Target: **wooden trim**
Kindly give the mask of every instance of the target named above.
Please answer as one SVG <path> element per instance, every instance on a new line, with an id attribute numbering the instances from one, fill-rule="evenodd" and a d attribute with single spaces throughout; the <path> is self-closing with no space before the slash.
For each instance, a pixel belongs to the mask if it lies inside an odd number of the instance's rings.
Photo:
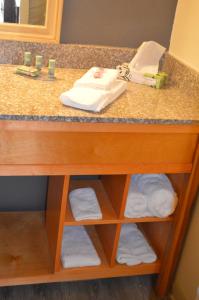
<path id="1" fill-rule="evenodd" d="M 62 15 L 63 5 L 63 0 L 47 0 L 46 15 L 45 26 L 40 26 L 20 24 L 12 24 L 10 23 L 0 24 L 0 39 L 13 40 L 20 41 L 45 42 L 58 43 L 60 39 L 60 35 Z"/>
<path id="2" fill-rule="evenodd" d="M 49 178 L 48 195 L 47 199 L 46 220 L 46 227 L 49 244 L 50 251 L 52 260 L 52 268 L 53 272 L 60 271 L 60 261 L 61 249 L 63 234 L 64 221 L 65 217 L 66 203 L 67 196 L 69 184 L 69 176 L 52 176 Z"/>
<path id="3" fill-rule="evenodd" d="M 165 249 L 165 256 L 162 262 L 161 270 L 156 287 L 156 291 L 159 296 L 164 296 L 170 285 L 173 278 L 175 269 L 178 261 L 181 248 L 184 237 L 185 231 L 186 230 L 190 215 L 190 212 L 195 198 L 199 185 L 199 144 L 198 146 L 195 155 L 194 163 L 192 172 L 189 178 L 188 185 L 184 195 L 181 200 L 180 206 L 178 209 L 173 225 L 171 236 L 170 236 L 167 249 Z"/>
<path id="4" fill-rule="evenodd" d="M 63 132 L 107 132 L 118 132 L 118 133 L 122 132 L 143 133 L 163 133 L 161 134 L 168 133 L 188 133 L 190 134 L 199 133 L 199 125 L 189 124 L 169 125 L 165 124 L 144 124 L 112 123 L 99 123 L 101 122 L 95 123 L 68 122 L 48 121 L 49 122 L 43 121 L 22 121 L 16 120 L 18 121 L 6 120 L 0 120 L 0 130 L 13 130 L 18 131 L 16 130 L 35 131 L 48 131 L 52 132 L 56 131 Z"/>
<path id="5" fill-rule="evenodd" d="M 138 164 L 131 164 L 125 165 L 121 164 L 113 165 L 89 165 L 91 166 L 85 165 L 55 165 L 57 164 L 51 165 L 0 165 L 0 176 L 26 176 L 59 175 L 95 175 L 104 174 L 102 175 L 108 174 L 112 175 L 117 174 L 121 174 L 146 173 L 190 173 L 192 169 L 192 164 L 176 164 L 172 163 L 162 164 Z"/>

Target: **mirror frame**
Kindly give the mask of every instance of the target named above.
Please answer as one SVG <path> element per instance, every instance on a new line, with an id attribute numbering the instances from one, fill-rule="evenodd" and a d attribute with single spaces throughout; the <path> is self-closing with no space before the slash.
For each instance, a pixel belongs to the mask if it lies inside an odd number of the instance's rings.
<path id="1" fill-rule="evenodd" d="M 63 4 L 64 0 L 47 0 L 46 5 L 46 13 L 45 24 L 44 26 L 38 25 L 19 24 L 7 23 L 0 24 L 0 39 L 7 40 L 25 41 L 34 42 L 59 43 L 60 39 L 61 25 L 63 8 Z"/>

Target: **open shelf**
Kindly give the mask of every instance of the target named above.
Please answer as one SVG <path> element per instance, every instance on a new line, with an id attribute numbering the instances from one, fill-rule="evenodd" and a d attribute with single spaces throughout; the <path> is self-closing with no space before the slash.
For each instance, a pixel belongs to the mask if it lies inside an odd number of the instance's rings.
<path id="1" fill-rule="evenodd" d="M 71 180 L 70 184 L 69 191 L 71 191 L 78 188 L 83 188 L 90 187 L 94 189 L 102 212 L 102 219 L 98 220 L 88 220 L 76 221 L 73 217 L 72 212 L 70 206 L 69 200 L 68 199 L 66 211 L 65 220 L 64 224 L 67 225 L 74 225 L 78 226 L 81 225 L 102 224 L 111 224 L 118 223 L 117 217 L 107 194 L 101 181 L 102 180 L 96 179 L 91 179 L 89 180 Z"/>
<path id="2" fill-rule="evenodd" d="M 85 227 L 100 258 L 102 262 L 99 266 L 74 268 L 65 268 L 61 267 L 59 274 L 68 280 L 78 279 L 82 279 L 99 278 L 108 277 L 127 276 L 145 274 L 159 273 L 160 269 L 160 260 L 150 264 L 141 264 L 134 266 L 129 267 L 125 265 L 119 264 L 115 261 L 114 265 L 110 266 L 108 257 L 106 256 L 100 235 L 103 234 L 99 232 L 98 227 L 106 231 L 107 226 L 113 226 L 111 225 L 98 225 L 96 226 L 85 226 Z"/>
<path id="3" fill-rule="evenodd" d="M 7 212 L 5 213 L 0 213 L 0 238 L 1 236 L 0 245 L 0 277 L 5 279 L 23 277 L 32 277 L 49 274 L 51 273 L 51 263 L 48 248 L 48 243 L 44 223 L 43 213 L 39 212 Z"/>
<path id="4" fill-rule="evenodd" d="M 125 217 L 124 218 L 120 220 L 122 224 L 123 223 L 142 223 L 159 222 L 172 222 L 174 218 L 173 215 L 169 216 L 164 218 L 154 217 L 133 218 L 129 218 Z"/>
<path id="5" fill-rule="evenodd" d="M 117 218 L 117 216 L 114 210 L 104 187 L 103 184 L 100 179 L 90 179 L 88 180 L 71 180 L 70 183 L 69 191 L 79 188 L 91 187 L 95 190 L 98 200 L 103 216 L 104 217 L 100 220 L 86 220 L 76 221 L 73 216 L 72 213 L 70 205 L 69 200 L 68 201 L 66 211 L 65 220 L 64 224 L 70 226 L 74 225 L 75 226 L 83 225 L 102 224 L 116 224 L 125 223 L 158 222 L 169 222 L 173 221 L 173 215 L 170 216 L 165 218 L 154 217 L 132 218 L 123 217 L 121 218 Z"/>

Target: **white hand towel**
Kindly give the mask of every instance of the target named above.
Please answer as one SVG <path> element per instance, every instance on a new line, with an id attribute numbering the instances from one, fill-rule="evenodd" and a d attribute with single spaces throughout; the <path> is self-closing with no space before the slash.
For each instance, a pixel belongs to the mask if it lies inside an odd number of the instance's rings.
<path id="1" fill-rule="evenodd" d="M 111 69 L 94 67 L 89 70 L 78 80 L 74 83 L 74 87 L 83 87 L 101 89 L 107 90 L 111 89 L 113 83 L 114 83 L 118 76 L 119 71 L 115 69 Z M 101 76 L 97 77 L 94 75 L 96 74 L 99 73 L 100 75 Z"/>
<path id="2" fill-rule="evenodd" d="M 97 112 L 101 111 L 101 110 L 112 102 L 117 98 L 125 91 L 127 86 L 125 82 L 120 80 L 116 80 L 109 91 L 100 89 L 75 87 L 66 92 L 62 94 L 61 93 L 60 99 L 63 104 L 69 106 L 80 109 Z"/>
<path id="3" fill-rule="evenodd" d="M 124 264 L 124 263 L 130 266 L 142 263 L 151 263 L 155 261 L 156 261 L 157 257 L 155 253 L 151 247 L 146 240 L 144 236 L 139 229 L 138 229 L 136 224 L 124 224 L 122 226 L 119 243 L 116 261 L 117 259 L 118 263 Z"/>
<path id="4" fill-rule="evenodd" d="M 166 217 L 173 213 L 176 207 L 177 203 L 177 196 L 167 176 L 163 174 L 146 174 L 142 175 L 138 175 L 138 188 L 142 193 L 148 197 L 148 209 L 151 214 L 152 215 L 158 217 Z"/>
<path id="5" fill-rule="evenodd" d="M 95 191 L 91 188 L 80 188 L 74 190 L 70 192 L 69 197 L 72 213 L 76 221 L 91 219 L 102 219 L 102 213 L 96 196 Z"/>
<path id="6" fill-rule="evenodd" d="M 83 226 L 66 226 L 65 225 L 64 230 L 62 245 L 62 253 L 61 257 L 62 263 L 64 268 L 71 268 L 78 267 L 95 266 L 100 265 L 101 261 L 88 235 L 86 231 Z"/>

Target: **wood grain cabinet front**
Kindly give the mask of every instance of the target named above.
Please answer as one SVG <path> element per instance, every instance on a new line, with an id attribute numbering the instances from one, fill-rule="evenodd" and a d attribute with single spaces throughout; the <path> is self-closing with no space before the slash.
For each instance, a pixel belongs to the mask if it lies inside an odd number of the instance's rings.
<path id="1" fill-rule="evenodd" d="M 186 171 L 190 171 L 197 140 L 197 134 L 167 133 L 130 133 L 126 132 L 122 133 L 114 132 L 57 132 L 9 131 L 0 133 L 0 149 L 1 153 L 0 160 L 0 164 L 9 165 L 35 165 L 62 165 L 73 166 L 77 165 L 84 166 L 106 166 L 110 171 L 110 165 L 114 166 L 118 166 L 116 172 L 126 172 L 129 166 L 141 164 L 154 164 L 159 165 L 164 164 L 164 166 L 171 164 Z M 76 169 L 74 174 L 78 173 Z M 164 170 L 169 172 L 171 170 Z"/>

